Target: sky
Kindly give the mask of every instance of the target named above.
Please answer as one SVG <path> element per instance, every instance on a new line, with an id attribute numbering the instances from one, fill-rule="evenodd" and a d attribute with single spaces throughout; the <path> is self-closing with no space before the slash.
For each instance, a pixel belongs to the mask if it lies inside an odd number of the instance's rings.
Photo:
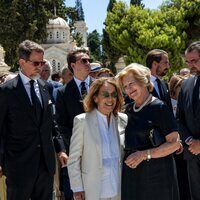
<path id="1" fill-rule="evenodd" d="M 103 22 L 105 21 L 108 3 L 109 3 L 109 0 L 82 0 L 82 6 L 84 11 L 85 19 L 86 24 L 88 28 L 88 33 L 90 33 L 95 29 L 101 34 L 104 27 Z M 155 9 L 159 8 L 157 7 L 162 4 L 163 0 L 144 0 L 141 2 L 145 4 L 145 8 Z M 66 4 L 66 6 L 72 7 L 75 6 L 75 0 L 65 0 Z M 131 0 L 122 0 L 128 4 L 129 6 L 130 1 Z"/>

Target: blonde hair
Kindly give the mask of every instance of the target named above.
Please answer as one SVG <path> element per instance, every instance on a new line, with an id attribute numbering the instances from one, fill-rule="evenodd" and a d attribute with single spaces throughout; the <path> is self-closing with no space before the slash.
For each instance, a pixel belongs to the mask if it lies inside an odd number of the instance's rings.
<path id="1" fill-rule="evenodd" d="M 96 79 L 92 84 L 87 95 L 86 96 L 83 101 L 84 108 L 85 112 L 90 112 L 94 109 L 97 108 L 97 105 L 94 100 L 94 97 L 98 95 L 100 88 L 106 83 L 110 84 L 114 86 L 118 95 L 117 96 L 117 100 L 116 105 L 113 111 L 113 114 L 116 115 L 117 113 L 117 112 L 121 111 L 122 107 L 124 103 L 124 99 L 123 98 L 122 93 L 118 85 L 117 84 L 116 80 L 114 78 L 106 77 L 101 77 L 103 78 Z"/>
<path id="2" fill-rule="evenodd" d="M 149 92 L 151 92 L 153 90 L 153 86 L 151 82 L 150 83 L 150 78 L 151 74 L 150 69 L 140 64 L 136 63 L 132 63 L 123 69 L 122 71 L 118 73 L 116 77 L 118 81 L 118 83 L 122 90 L 124 90 L 122 83 L 122 79 L 128 74 L 130 73 L 133 74 L 135 80 L 138 84 L 146 86 Z"/>

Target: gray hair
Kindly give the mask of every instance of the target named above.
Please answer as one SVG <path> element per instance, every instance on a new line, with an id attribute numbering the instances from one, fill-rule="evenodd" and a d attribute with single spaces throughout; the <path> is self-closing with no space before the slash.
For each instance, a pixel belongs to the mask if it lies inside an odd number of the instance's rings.
<path id="1" fill-rule="evenodd" d="M 29 40 L 27 40 L 23 41 L 22 43 L 20 43 L 18 52 L 19 58 L 20 59 L 28 60 L 30 56 L 30 54 L 34 51 L 38 52 L 39 53 L 43 53 L 44 55 L 44 49 L 39 44 Z"/>

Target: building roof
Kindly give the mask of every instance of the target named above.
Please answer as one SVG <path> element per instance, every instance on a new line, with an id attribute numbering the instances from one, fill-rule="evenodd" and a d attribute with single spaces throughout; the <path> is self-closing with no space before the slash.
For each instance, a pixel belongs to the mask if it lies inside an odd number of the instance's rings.
<path id="1" fill-rule="evenodd" d="M 47 23 L 47 27 L 51 27 L 54 26 L 52 27 L 63 28 L 69 28 L 69 26 L 67 22 L 67 21 L 60 17 L 58 17 L 54 19 L 50 19 L 48 25 Z"/>

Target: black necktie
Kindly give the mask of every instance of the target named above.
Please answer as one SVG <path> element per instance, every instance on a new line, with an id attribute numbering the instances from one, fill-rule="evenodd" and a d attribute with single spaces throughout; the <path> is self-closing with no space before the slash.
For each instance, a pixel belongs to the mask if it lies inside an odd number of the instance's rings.
<path id="1" fill-rule="evenodd" d="M 199 101 L 199 92 L 200 80 L 200 76 L 198 76 L 196 82 L 196 83 L 193 90 L 193 110 L 194 112 L 197 108 Z"/>
<path id="2" fill-rule="evenodd" d="M 161 81 L 158 77 L 156 80 L 158 87 L 160 99 L 163 100 L 163 94 L 162 90 Z"/>
<path id="3" fill-rule="evenodd" d="M 81 81 L 81 92 L 82 100 L 87 94 L 87 89 L 86 88 L 84 80 L 82 83 Z"/>
<path id="4" fill-rule="evenodd" d="M 30 87 L 31 85 L 30 89 L 32 104 L 33 109 L 36 117 L 38 121 L 39 122 L 40 122 L 42 111 L 41 103 L 40 102 L 35 92 L 34 84 L 34 80 L 30 80 Z"/>

